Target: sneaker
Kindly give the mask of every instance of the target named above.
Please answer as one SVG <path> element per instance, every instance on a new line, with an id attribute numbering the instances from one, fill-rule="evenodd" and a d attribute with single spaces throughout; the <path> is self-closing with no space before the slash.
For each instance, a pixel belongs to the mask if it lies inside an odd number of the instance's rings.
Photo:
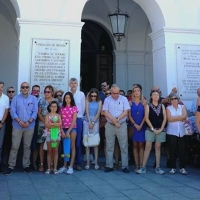
<path id="1" fill-rule="evenodd" d="M 130 173 L 129 169 L 128 168 L 124 168 L 121 170 L 125 173 Z"/>
<path id="2" fill-rule="evenodd" d="M 11 175 L 13 173 L 13 169 L 9 168 L 3 173 L 6 175 Z"/>
<path id="3" fill-rule="evenodd" d="M 54 169 L 53 171 L 54 175 L 58 175 L 59 173 L 57 169 Z"/>
<path id="4" fill-rule="evenodd" d="M 28 173 L 32 173 L 32 171 L 30 167 L 25 167 L 24 170 L 24 172 Z"/>
<path id="5" fill-rule="evenodd" d="M 171 174 L 175 174 L 176 173 L 176 169 L 172 168 L 169 173 Z"/>
<path id="6" fill-rule="evenodd" d="M 146 167 L 140 167 L 136 172 L 139 174 L 146 173 Z"/>
<path id="7" fill-rule="evenodd" d="M 49 175 L 51 172 L 50 168 L 49 170 L 48 168 L 45 172 L 45 175 Z"/>
<path id="8" fill-rule="evenodd" d="M 165 173 L 160 167 L 156 167 L 155 169 L 155 173 L 160 174 L 161 175 Z"/>
<path id="9" fill-rule="evenodd" d="M 64 166 L 62 167 L 58 170 L 59 175 L 60 174 L 63 173 L 68 169 L 64 167 Z"/>
<path id="10" fill-rule="evenodd" d="M 73 168 L 71 167 L 69 167 L 67 171 L 67 174 L 73 174 L 74 172 L 73 173 Z"/>
<path id="11" fill-rule="evenodd" d="M 188 173 L 183 167 L 181 170 L 180 168 L 180 173 L 183 175 L 187 175 Z"/>

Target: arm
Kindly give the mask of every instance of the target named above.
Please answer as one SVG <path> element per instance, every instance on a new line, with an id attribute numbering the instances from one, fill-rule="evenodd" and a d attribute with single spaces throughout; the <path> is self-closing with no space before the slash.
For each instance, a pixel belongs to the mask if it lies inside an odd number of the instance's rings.
<path id="1" fill-rule="evenodd" d="M 102 101 L 99 101 L 98 111 L 94 119 L 93 120 L 95 123 L 99 117 L 101 113 L 102 107 Z"/>
<path id="2" fill-rule="evenodd" d="M 73 114 L 73 118 L 72 123 L 71 123 L 69 128 L 66 134 L 67 138 L 68 137 L 70 136 L 67 136 L 71 131 L 73 129 L 76 122 L 77 117 L 77 113 L 75 111 Z"/>
<path id="3" fill-rule="evenodd" d="M 41 114 L 42 110 L 43 109 L 39 107 L 38 110 L 38 116 L 39 120 L 43 122 L 44 124 L 45 122 L 45 118 L 47 117 L 44 118 Z"/>
<path id="4" fill-rule="evenodd" d="M 171 116 L 171 113 L 169 109 L 167 109 L 167 119 L 169 122 L 184 121 L 186 120 L 187 116 L 187 112 L 185 106 L 183 106 L 182 109 L 182 115 L 178 116 Z"/>
<path id="5" fill-rule="evenodd" d="M 145 109 L 145 120 L 148 125 L 150 128 L 154 128 L 151 123 L 149 119 L 149 108 L 148 104 L 146 104 Z"/>

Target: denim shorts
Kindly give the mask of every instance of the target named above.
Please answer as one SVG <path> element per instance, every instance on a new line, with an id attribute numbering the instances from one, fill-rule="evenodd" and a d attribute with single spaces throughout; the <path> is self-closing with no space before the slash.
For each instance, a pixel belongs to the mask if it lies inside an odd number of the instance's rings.
<path id="1" fill-rule="evenodd" d="M 166 141 L 166 132 L 162 132 L 158 134 L 155 134 L 154 132 L 147 130 L 145 132 L 145 140 L 149 142 L 161 142 L 161 143 Z"/>
<path id="2" fill-rule="evenodd" d="M 78 131 L 76 130 L 78 129 L 74 128 L 70 131 L 70 135 L 72 133 L 76 133 Z M 69 128 L 63 128 L 64 133 L 66 134 L 66 132 L 67 132 Z"/>
<path id="3" fill-rule="evenodd" d="M 51 140 L 50 136 L 47 136 L 46 138 L 46 142 L 50 142 Z M 61 139 L 61 137 L 59 135 L 57 139 L 59 142 Z"/>

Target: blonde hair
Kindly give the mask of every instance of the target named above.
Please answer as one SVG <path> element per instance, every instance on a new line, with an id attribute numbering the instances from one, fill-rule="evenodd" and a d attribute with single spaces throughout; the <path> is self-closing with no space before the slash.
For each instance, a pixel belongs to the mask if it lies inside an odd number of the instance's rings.
<path id="1" fill-rule="evenodd" d="M 136 85 L 134 85 L 132 91 L 132 98 L 133 102 L 135 99 L 134 95 L 133 92 L 134 94 L 134 89 L 137 88 L 139 89 L 140 93 L 140 101 L 144 100 L 143 99 L 142 91 L 141 88 Z"/>

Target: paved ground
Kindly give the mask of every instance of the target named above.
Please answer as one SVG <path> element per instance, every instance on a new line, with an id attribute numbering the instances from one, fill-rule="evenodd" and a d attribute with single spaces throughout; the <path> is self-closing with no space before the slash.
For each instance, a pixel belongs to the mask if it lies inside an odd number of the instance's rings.
<path id="1" fill-rule="evenodd" d="M 200 169 L 192 167 L 186 167 L 190 175 L 184 176 L 178 173 L 174 175 L 169 175 L 169 169 L 163 168 L 167 173 L 164 175 L 155 174 L 152 167 L 154 159 L 151 157 L 147 167 L 147 173 L 140 175 L 133 173 L 133 166 L 129 167 L 132 170 L 130 174 L 125 174 L 119 170 L 108 173 L 106 173 L 102 170 L 96 170 L 92 169 L 79 172 L 75 171 L 74 175 L 59 174 L 61 175 L 44 175 L 44 173 L 35 172 L 31 174 L 25 174 L 19 170 L 14 172 L 11 176 L 6 176 L 0 173 L 0 200 L 65 200 L 69 199 L 76 200 L 96 200 L 100 199 L 111 200 L 126 200 L 130 199 L 141 200 L 147 199 L 148 200 L 187 200 L 189 199 L 200 200 Z M 164 158 L 162 158 L 162 164 L 164 167 Z"/>

